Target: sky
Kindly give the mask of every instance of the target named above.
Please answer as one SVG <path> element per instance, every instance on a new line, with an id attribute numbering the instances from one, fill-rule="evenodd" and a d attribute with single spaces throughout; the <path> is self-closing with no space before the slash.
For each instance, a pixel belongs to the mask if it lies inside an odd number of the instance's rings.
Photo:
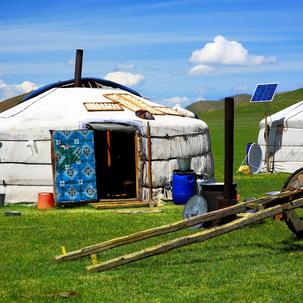
<path id="1" fill-rule="evenodd" d="M 84 50 L 83 67 L 83 76 L 109 79 L 131 87 L 152 100 L 171 106 L 177 103 L 186 106 L 198 100 L 215 100 L 241 93 L 253 93 L 257 83 L 266 83 L 279 82 L 278 91 L 287 91 L 303 87 L 302 83 L 303 63 L 303 30 L 302 21 L 303 1 L 281 0 L 160 0 L 146 1 L 132 0 L 104 1 L 91 0 L 57 1 L 29 1 L 2 1 L 0 11 L 0 101 L 50 83 L 73 78 L 75 54 L 78 48 Z"/>

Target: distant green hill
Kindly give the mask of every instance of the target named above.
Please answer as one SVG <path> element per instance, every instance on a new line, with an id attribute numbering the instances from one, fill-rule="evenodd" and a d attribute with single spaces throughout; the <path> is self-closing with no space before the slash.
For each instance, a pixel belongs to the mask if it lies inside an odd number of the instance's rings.
<path id="1" fill-rule="evenodd" d="M 222 98 L 221 100 L 214 101 L 216 100 L 199 101 L 192 104 L 187 107 L 187 109 L 193 112 L 198 114 L 199 113 L 209 112 L 221 109 L 225 108 L 224 107 L 224 101 Z M 234 96 L 235 104 L 239 104 L 240 105 L 244 103 L 246 104 L 250 101 L 251 96 L 247 94 L 240 94 L 242 95 L 238 95 Z"/>
<path id="2" fill-rule="evenodd" d="M 17 96 L 6 100 L 1 102 L 0 103 L 0 113 L 9 109 L 17 105 L 22 102 L 23 99 L 26 94 L 22 94 L 22 95 Z"/>
<path id="3" fill-rule="evenodd" d="M 279 111 L 286 107 L 303 100 L 303 88 L 301 88 L 296 90 L 277 94 L 274 99 L 272 103 L 268 103 L 271 114 L 272 113 Z M 218 110 L 223 110 L 224 106 L 224 100 L 223 99 L 216 101 L 199 101 L 192 104 L 187 107 L 187 109 L 199 115 Z M 245 112 L 250 110 L 254 111 L 259 110 L 264 113 L 264 103 L 258 104 L 251 104 L 249 103 L 251 96 L 247 94 L 242 94 L 234 96 L 235 104 L 235 108 L 244 107 L 246 108 Z"/>

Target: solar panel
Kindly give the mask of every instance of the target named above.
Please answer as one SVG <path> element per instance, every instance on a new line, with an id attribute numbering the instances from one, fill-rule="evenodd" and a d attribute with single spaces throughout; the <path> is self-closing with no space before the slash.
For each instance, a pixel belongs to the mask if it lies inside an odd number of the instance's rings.
<path id="1" fill-rule="evenodd" d="M 276 90 L 278 85 L 278 83 L 270 83 L 266 84 L 258 84 L 252 97 L 250 101 L 251 102 L 268 102 L 272 101 Z"/>

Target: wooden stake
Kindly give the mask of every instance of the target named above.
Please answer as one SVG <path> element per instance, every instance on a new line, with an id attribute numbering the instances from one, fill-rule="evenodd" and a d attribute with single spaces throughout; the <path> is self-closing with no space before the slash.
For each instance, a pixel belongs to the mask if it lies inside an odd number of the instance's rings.
<path id="1" fill-rule="evenodd" d="M 149 200 L 152 201 L 152 172 L 151 161 L 152 157 L 151 152 L 151 139 L 150 126 L 148 121 L 147 123 L 147 152 L 148 168 L 148 172 L 149 190 Z"/>
<path id="2" fill-rule="evenodd" d="M 66 255 L 67 254 L 65 246 L 61 246 L 61 249 L 62 255 Z"/>
<path id="3" fill-rule="evenodd" d="M 93 266 L 98 264 L 97 258 L 96 254 L 92 254 L 91 257 L 92 264 Z"/>

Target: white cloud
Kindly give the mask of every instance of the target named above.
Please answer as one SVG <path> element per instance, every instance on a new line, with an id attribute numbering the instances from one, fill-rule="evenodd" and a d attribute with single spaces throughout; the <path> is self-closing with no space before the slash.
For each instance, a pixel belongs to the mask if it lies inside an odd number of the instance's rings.
<path id="1" fill-rule="evenodd" d="M 38 88 L 39 86 L 33 83 L 28 81 L 24 81 L 23 83 L 19 84 L 7 84 L 2 80 L 0 80 L 0 100 L 2 100 L 2 101 L 14 96 L 22 94 L 27 93 Z"/>
<path id="2" fill-rule="evenodd" d="M 166 98 L 161 101 L 161 103 L 171 104 L 169 105 L 181 104 L 185 104 L 190 102 L 188 101 L 190 101 L 188 97 L 184 96 L 183 97 L 179 96 L 174 96 L 176 97 Z"/>
<path id="3" fill-rule="evenodd" d="M 193 52 L 191 56 L 190 61 L 197 64 L 210 64 L 233 65 L 259 65 L 271 63 L 275 63 L 277 60 L 277 58 L 272 56 L 268 57 L 260 55 L 253 55 L 245 48 L 243 46 L 240 42 L 227 40 L 227 39 L 220 35 L 215 37 L 213 42 L 206 43 L 201 49 L 197 49 Z"/>
<path id="4" fill-rule="evenodd" d="M 244 85 L 239 85 L 234 88 L 234 91 L 237 93 L 247 93 L 250 89 L 248 85 L 246 84 L 242 84 Z"/>
<path id="5" fill-rule="evenodd" d="M 188 72 L 189 75 L 195 75 L 208 74 L 215 71 L 215 69 L 207 65 L 201 64 L 200 64 L 193 66 Z"/>
<path id="6" fill-rule="evenodd" d="M 126 70 L 135 68 L 135 64 L 127 63 L 121 63 L 117 64 L 116 68 L 119 70 Z"/>
<path id="7" fill-rule="evenodd" d="M 24 81 L 24 82 L 18 85 L 16 85 L 17 90 L 18 90 L 23 93 L 27 93 L 34 90 L 38 88 L 39 86 L 33 83 L 28 81 Z"/>
<path id="8" fill-rule="evenodd" d="M 116 72 L 112 72 L 107 74 L 105 77 L 105 79 L 113 81 L 119 83 L 123 85 L 130 86 L 134 86 L 138 85 L 144 81 L 144 76 L 140 74 L 134 74 L 129 72 L 117 71 Z"/>

